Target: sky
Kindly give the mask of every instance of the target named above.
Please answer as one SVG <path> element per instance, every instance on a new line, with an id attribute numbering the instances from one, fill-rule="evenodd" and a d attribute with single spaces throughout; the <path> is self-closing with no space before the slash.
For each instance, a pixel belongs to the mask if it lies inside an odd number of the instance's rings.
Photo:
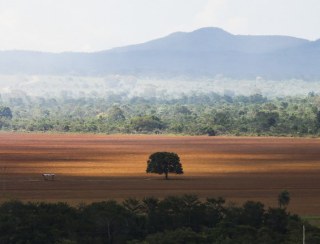
<path id="1" fill-rule="evenodd" d="M 165 36 L 173 32 L 180 31 L 188 32 L 203 27 L 218 27 L 234 34 L 253 35 L 288 35 L 313 40 L 320 39 L 320 0 L 314 0 L 27 0 L 0 0 L 0 50 L 32 50 L 56 52 L 71 51 L 82 51 L 89 52 L 103 50 L 126 45 L 139 43 Z"/>

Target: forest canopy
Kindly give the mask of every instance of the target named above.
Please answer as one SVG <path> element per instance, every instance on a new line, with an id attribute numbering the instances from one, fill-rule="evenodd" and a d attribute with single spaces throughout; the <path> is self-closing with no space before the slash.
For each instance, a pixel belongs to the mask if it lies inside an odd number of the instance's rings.
<path id="1" fill-rule="evenodd" d="M 0 243 L 7 243 L 114 243 L 149 244 L 158 243 L 244 243 L 248 244 L 263 243 L 302 243 L 302 225 L 306 227 L 306 243 L 320 243 L 320 229 L 311 225 L 296 215 L 290 213 L 284 208 L 266 208 L 262 202 L 247 201 L 241 206 L 227 204 L 223 198 L 208 198 L 202 202 L 196 195 L 184 195 L 182 196 L 170 196 L 161 200 L 153 197 L 147 197 L 141 200 L 131 198 L 125 200 L 121 203 L 111 200 L 96 202 L 87 205 L 82 204 L 77 207 L 72 207 L 65 203 L 24 203 L 17 201 L 4 202 L 0 206 Z"/>
<path id="2" fill-rule="evenodd" d="M 318 136 L 320 132 L 320 96 L 311 92 L 308 96 L 268 98 L 258 94 L 247 96 L 220 95 L 216 93 L 208 93 L 206 94 L 193 94 L 182 96 L 178 98 L 153 98 L 135 97 L 129 98 L 125 96 L 93 97 L 73 98 L 66 96 L 62 96 L 54 98 L 21 96 L 21 95 L 7 97 L 2 96 L 0 103 L 0 126 L 2 130 L 13 131 L 38 131 L 103 133 L 108 134 L 116 133 L 163 134 L 210 135 L 262 135 L 285 136 Z"/>

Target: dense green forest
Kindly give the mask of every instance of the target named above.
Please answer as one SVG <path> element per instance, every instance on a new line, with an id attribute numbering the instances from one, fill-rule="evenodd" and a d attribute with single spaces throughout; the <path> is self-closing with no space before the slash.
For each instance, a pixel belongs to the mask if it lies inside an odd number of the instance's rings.
<path id="1" fill-rule="evenodd" d="M 320 96 L 311 92 L 308 96 L 268 98 L 258 94 L 247 96 L 234 96 L 220 95 L 216 93 L 196 94 L 167 99 L 136 97 L 129 98 L 124 94 L 105 97 L 92 97 L 75 98 L 64 96 L 54 98 L 19 96 L 2 97 L 0 101 L 0 125 L 2 130 L 15 131 L 67 132 L 112 133 L 151 133 L 201 135 L 265 135 L 288 136 L 318 136 L 320 132 Z"/>
<path id="2" fill-rule="evenodd" d="M 144 244 L 197 243 L 242 244 L 285 243 L 289 244 L 302 243 L 302 229 L 304 224 L 306 231 L 306 243 L 320 243 L 320 229 L 309 224 L 296 215 L 289 213 L 285 207 L 273 208 L 266 208 L 261 202 L 248 201 L 241 206 L 227 203 L 221 198 L 208 198 L 204 201 L 200 201 L 196 195 L 186 195 L 182 196 L 168 197 L 161 200 L 151 197 L 147 197 L 142 200 L 128 199 L 121 203 L 111 200 L 80 205 L 74 208 L 65 203 L 24 203 L 17 201 L 4 202 L 0 206 L 0 243 L 62 243 L 66 244 L 77 243 L 119 243 Z"/>

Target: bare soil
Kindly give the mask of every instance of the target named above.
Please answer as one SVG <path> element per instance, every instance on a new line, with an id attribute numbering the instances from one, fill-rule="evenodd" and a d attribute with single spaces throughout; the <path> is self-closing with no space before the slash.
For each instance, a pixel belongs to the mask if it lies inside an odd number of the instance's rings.
<path id="1" fill-rule="evenodd" d="M 111 199 L 121 200 L 129 197 L 142 198 L 146 196 L 164 197 L 170 195 L 187 194 L 196 194 L 201 198 L 222 196 L 230 201 L 240 204 L 247 200 L 259 200 L 270 206 L 277 206 L 277 196 L 282 189 L 287 189 L 291 195 L 289 211 L 304 215 L 320 215 L 320 140 L 307 138 L 215 137 L 168 136 L 114 135 L 110 136 L 94 135 L 56 134 L 0 133 L 0 201 L 15 199 L 26 201 L 63 201 L 73 204 Z M 145 174 L 146 162 L 150 154 L 157 151 L 177 152 L 180 157 L 185 173 L 184 175 L 169 175 L 170 180 L 166 181 L 163 175 Z M 42 173 L 53 173 L 57 175 L 55 181 L 43 181 Z"/>

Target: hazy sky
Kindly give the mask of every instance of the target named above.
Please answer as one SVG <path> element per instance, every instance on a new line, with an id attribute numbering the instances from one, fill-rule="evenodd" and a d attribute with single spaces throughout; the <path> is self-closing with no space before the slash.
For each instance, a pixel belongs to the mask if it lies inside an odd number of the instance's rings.
<path id="1" fill-rule="evenodd" d="M 320 0 L 0 0 L 0 50 L 17 49 L 49 51 L 57 52 L 64 51 L 91 51 L 107 49 L 114 47 L 143 42 L 169 34 L 176 31 L 191 31 L 198 28 L 210 26 L 220 27 L 234 34 L 265 34 L 288 35 L 314 40 L 320 38 Z"/>

